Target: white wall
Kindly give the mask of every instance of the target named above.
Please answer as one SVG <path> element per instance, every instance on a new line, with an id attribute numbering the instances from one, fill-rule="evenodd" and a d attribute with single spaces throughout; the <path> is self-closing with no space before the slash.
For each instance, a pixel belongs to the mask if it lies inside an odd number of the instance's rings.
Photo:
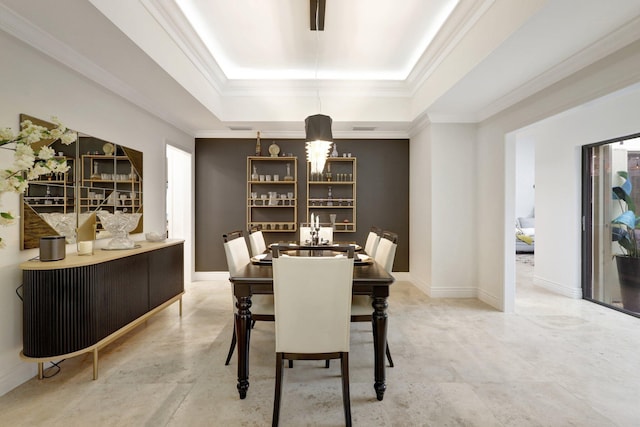
<path id="1" fill-rule="evenodd" d="M 536 142 L 537 158 L 536 172 L 539 176 L 537 183 L 538 214 L 536 221 L 536 264 L 535 275 L 539 284 L 564 295 L 581 297 L 580 254 L 581 232 L 581 146 L 612 138 L 640 132 L 640 123 L 637 112 L 640 111 L 640 83 L 532 126 L 528 132 Z M 557 261 L 561 255 L 566 260 L 561 264 Z"/>
<path id="2" fill-rule="evenodd" d="M 431 295 L 435 297 L 477 297 L 476 272 L 476 214 L 475 180 L 476 170 L 475 159 L 477 154 L 475 140 L 476 126 L 471 124 L 432 124 L 431 129 L 432 134 L 431 163 L 432 185 L 432 259 L 432 276 Z"/>
<path id="3" fill-rule="evenodd" d="M 533 217 L 535 205 L 535 167 L 536 163 L 535 154 L 535 140 L 528 135 L 518 135 L 516 142 L 516 162 L 515 166 L 516 170 L 516 176 L 515 213 L 516 217 Z"/>
<path id="4" fill-rule="evenodd" d="M 413 283 L 427 294 L 431 296 L 432 254 L 432 179 L 430 169 L 432 160 L 430 126 L 426 126 L 410 138 L 410 189 L 409 193 L 410 208 L 409 217 L 411 234 L 410 238 L 409 259 L 409 270 Z"/>
<path id="5" fill-rule="evenodd" d="M 410 271 L 413 282 L 427 294 L 434 297 L 476 297 L 475 275 L 476 271 L 475 252 L 475 190 L 474 186 L 475 166 L 475 125 L 455 124 L 430 124 L 411 137 L 410 220 L 411 224 Z"/>
<path id="6" fill-rule="evenodd" d="M 514 277 L 510 270 L 514 262 L 513 243 L 513 225 L 515 216 L 515 191 L 515 167 L 515 149 L 511 146 L 515 140 L 508 140 L 508 134 L 582 104 L 576 111 L 589 109 L 593 100 L 640 81 L 640 42 L 636 42 L 479 124 L 478 134 L 477 178 L 478 209 L 478 270 L 479 298 L 500 309 L 509 310 L 513 307 L 509 290 L 514 289 Z M 638 130 L 639 124 L 633 109 L 625 112 L 625 107 L 612 107 L 609 113 L 586 118 L 577 115 L 559 127 L 564 130 L 562 137 L 547 134 L 546 147 L 541 147 L 536 139 L 536 274 L 556 291 L 576 297 L 579 288 L 580 248 L 579 218 L 580 204 L 579 145 Z M 562 190 L 568 192 L 561 197 L 558 192 Z"/>
<path id="7" fill-rule="evenodd" d="M 184 150 L 193 153 L 194 139 L 82 77 L 71 70 L 0 31 L 0 50 L 6 60 L 0 68 L 0 84 L 2 88 L 2 101 L 0 105 L 0 126 L 18 129 L 19 113 L 25 113 L 45 120 L 56 114 L 69 127 L 97 137 L 130 147 L 144 152 L 144 230 L 165 230 L 165 155 L 164 140 L 170 140 Z M 19 251 L 19 225 L 0 229 L 7 248 L 0 250 L 0 396 L 36 374 L 36 365 L 22 361 L 18 356 L 22 346 L 22 306 L 14 291 L 21 284 L 21 274 L 17 264 L 36 255 L 38 250 Z M 19 199 L 18 195 L 8 194 L 0 200 L 4 209 L 19 213 Z M 0 158 L 0 163 L 10 161 L 11 156 L 4 153 Z"/>

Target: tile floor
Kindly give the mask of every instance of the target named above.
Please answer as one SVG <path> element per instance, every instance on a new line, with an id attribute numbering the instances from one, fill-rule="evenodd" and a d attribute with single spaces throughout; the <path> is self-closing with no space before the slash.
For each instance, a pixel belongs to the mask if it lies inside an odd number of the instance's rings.
<path id="1" fill-rule="evenodd" d="M 518 296 L 515 314 L 503 314 L 473 299 L 430 299 L 406 281 L 394 284 L 390 301 L 390 344 L 396 367 L 387 369 L 387 391 L 383 402 L 374 399 L 370 326 L 363 323 L 353 324 L 351 356 L 351 394 L 353 422 L 360 426 L 640 426 L 640 365 L 637 354 L 640 347 L 640 320 L 588 302 L 555 295 L 532 285 L 532 265 L 522 262 L 518 264 Z M 233 327 L 228 282 L 196 282 L 187 286 L 182 319 L 175 305 L 101 351 L 99 380 L 91 381 L 91 356 L 81 356 L 61 362 L 61 373 L 41 381 L 34 378 L 0 398 L 0 426 L 269 426 L 272 412 L 274 364 L 273 323 L 258 323 L 252 334 L 250 387 L 247 399 L 239 400 L 236 388 L 236 362 L 223 366 Z M 338 363 L 324 370 L 322 362 L 299 362 L 285 373 L 280 426 L 338 426 L 343 424 Z"/>

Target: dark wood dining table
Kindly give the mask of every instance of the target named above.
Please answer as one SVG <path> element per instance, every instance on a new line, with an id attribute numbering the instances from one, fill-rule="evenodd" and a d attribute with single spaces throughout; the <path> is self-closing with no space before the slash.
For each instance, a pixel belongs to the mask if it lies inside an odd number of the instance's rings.
<path id="1" fill-rule="evenodd" d="M 248 264 L 243 268 L 231 275 L 230 279 L 237 302 L 237 311 L 235 315 L 235 328 L 237 339 L 237 359 L 238 363 L 237 374 L 237 387 L 241 400 L 246 397 L 249 386 L 249 358 L 251 323 L 251 297 L 255 294 L 273 294 L 273 283 L 272 266 L 265 262 L 260 263 L 256 262 Z M 379 264 L 375 262 L 368 263 L 355 263 L 353 273 L 353 286 L 352 291 L 354 295 L 368 295 L 372 297 L 372 328 L 374 347 L 374 387 L 377 399 L 382 401 L 386 388 L 385 363 L 385 357 L 387 330 L 387 313 L 389 289 L 395 279 Z M 331 251 L 306 251 L 296 250 L 289 253 L 300 256 L 336 254 Z"/>

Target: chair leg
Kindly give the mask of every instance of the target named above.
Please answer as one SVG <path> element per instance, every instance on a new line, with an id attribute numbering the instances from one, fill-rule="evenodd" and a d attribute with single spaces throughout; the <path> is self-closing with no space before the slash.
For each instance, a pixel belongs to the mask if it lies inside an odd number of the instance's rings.
<path id="1" fill-rule="evenodd" d="M 352 423 L 350 405 L 349 375 L 349 353 L 344 351 L 341 355 L 341 366 L 342 386 L 343 402 L 345 417 L 345 423 L 347 427 L 351 427 Z"/>
<path id="2" fill-rule="evenodd" d="M 281 392 L 283 373 L 283 353 L 276 353 L 276 370 L 275 383 L 274 402 L 272 423 L 272 427 L 277 427 L 279 422 L 279 414 L 280 408 Z"/>
<path id="3" fill-rule="evenodd" d="M 229 365 L 231 357 L 232 357 L 236 344 L 236 340 L 237 340 L 235 331 L 235 327 L 234 327 L 231 344 L 227 357 L 225 364 L 225 365 Z"/>
<path id="4" fill-rule="evenodd" d="M 251 325 L 251 329 L 253 329 L 255 327 L 256 321 L 257 320 L 252 320 Z"/>
<path id="5" fill-rule="evenodd" d="M 293 360 L 288 360 L 288 366 L 289 368 L 293 368 Z"/>
<path id="6" fill-rule="evenodd" d="M 386 349 L 386 356 L 388 360 L 389 364 L 390 367 L 394 367 L 394 365 L 389 348 L 389 346 L 387 342 Z"/>
<path id="7" fill-rule="evenodd" d="M 325 368 L 328 368 L 326 369 L 330 368 L 330 359 L 326 359 L 328 360 L 325 360 Z"/>

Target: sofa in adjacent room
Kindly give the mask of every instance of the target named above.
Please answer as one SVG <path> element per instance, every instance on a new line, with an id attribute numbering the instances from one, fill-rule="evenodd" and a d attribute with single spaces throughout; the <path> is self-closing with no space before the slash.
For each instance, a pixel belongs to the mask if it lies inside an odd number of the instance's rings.
<path id="1" fill-rule="evenodd" d="M 516 253 L 533 253 L 535 245 L 535 217 L 518 217 L 516 220 L 516 236 L 515 234 L 516 242 Z"/>

